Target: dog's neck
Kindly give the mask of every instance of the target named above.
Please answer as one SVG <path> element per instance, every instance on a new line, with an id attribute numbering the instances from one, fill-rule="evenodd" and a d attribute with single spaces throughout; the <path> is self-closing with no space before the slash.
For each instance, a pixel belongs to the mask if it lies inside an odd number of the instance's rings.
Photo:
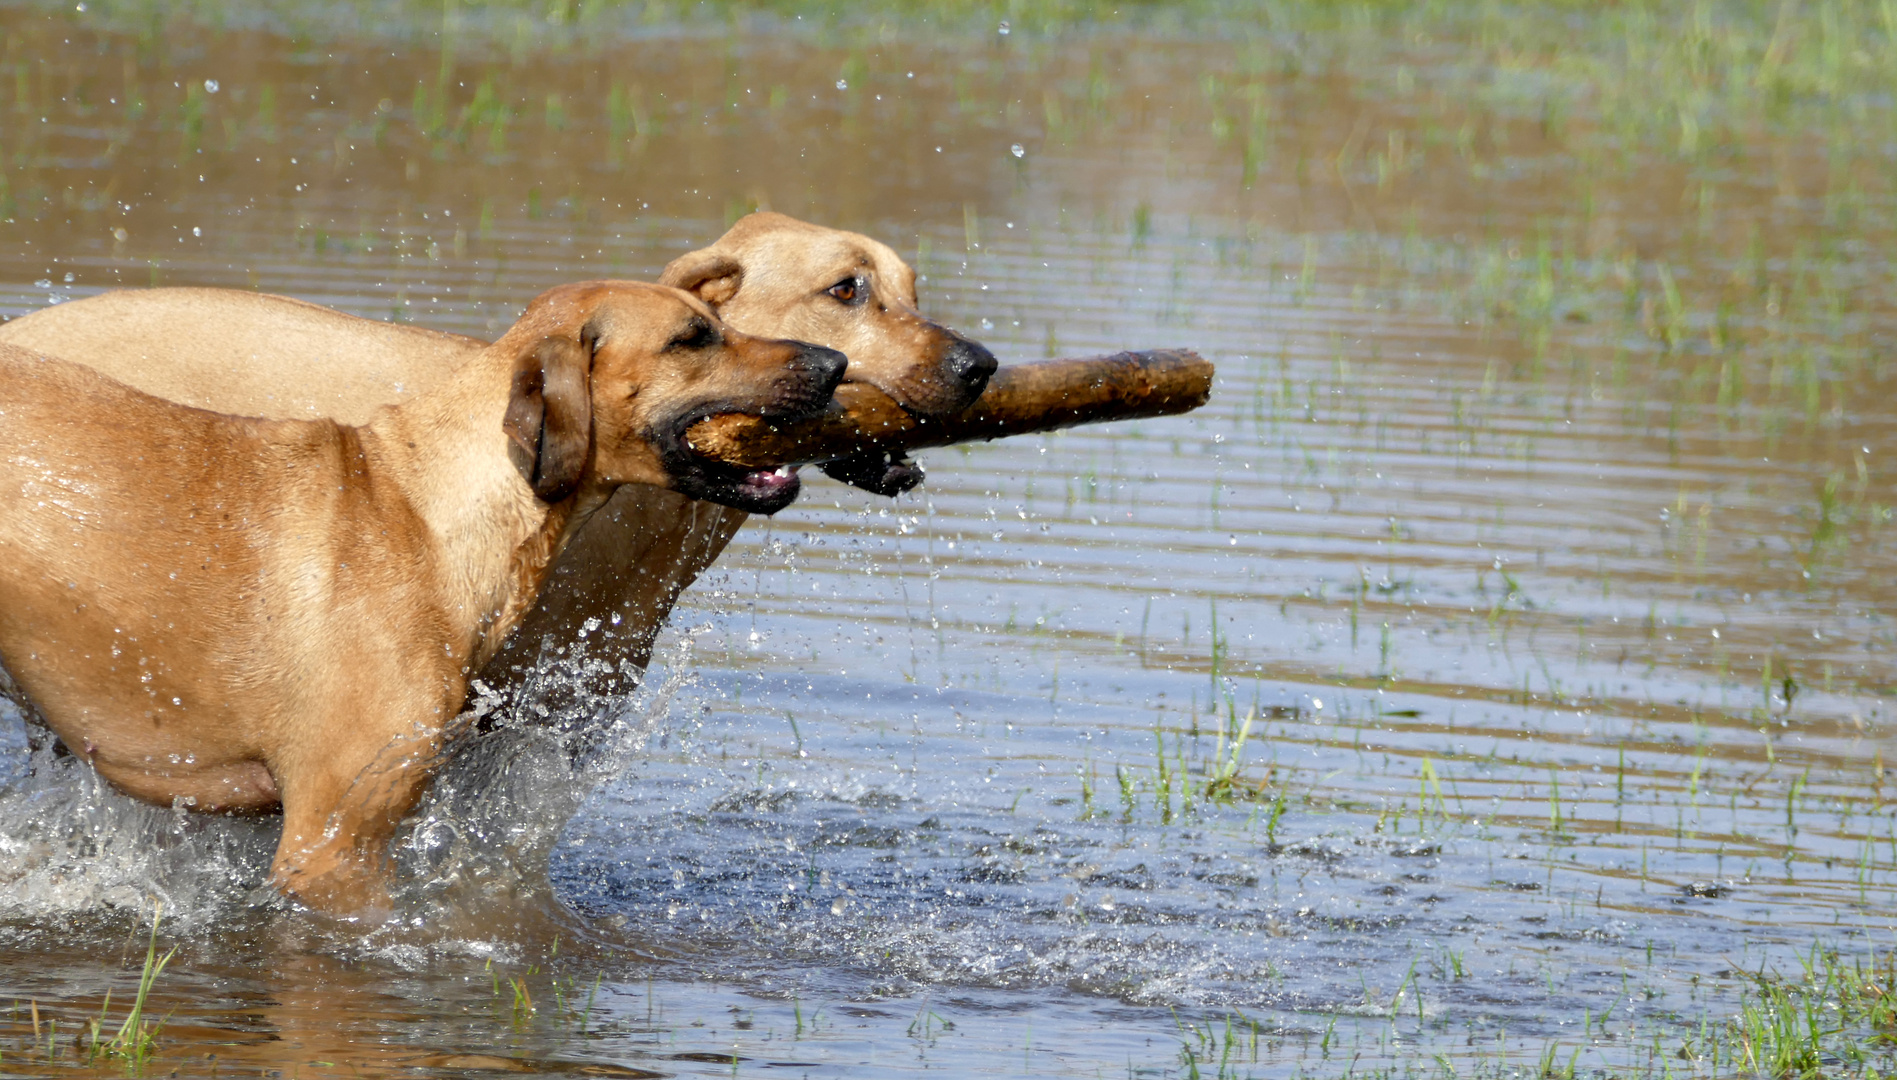
<path id="1" fill-rule="evenodd" d="M 503 643 L 533 608 L 545 584 L 552 565 L 569 540 L 593 513 L 603 506 L 612 493 L 610 489 L 588 488 L 550 507 L 542 524 L 513 549 L 506 578 L 500 582 L 500 595 L 490 617 L 478 626 L 468 662 L 469 671 L 478 670 L 499 651 Z"/>
<path id="2" fill-rule="evenodd" d="M 449 380 L 404 403 L 384 408 L 362 429 L 365 448 L 372 461 L 388 462 L 384 475 L 394 478 L 429 534 L 444 612 L 454 623 L 457 649 L 470 672 L 486 660 L 537 600 L 551 564 L 574 531 L 613 493 L 592 483 L 558 504 L 540 502 L 510 457 L 503 419 L 509 400 L 518 351 L 505 339 L 475 356 Z"/>

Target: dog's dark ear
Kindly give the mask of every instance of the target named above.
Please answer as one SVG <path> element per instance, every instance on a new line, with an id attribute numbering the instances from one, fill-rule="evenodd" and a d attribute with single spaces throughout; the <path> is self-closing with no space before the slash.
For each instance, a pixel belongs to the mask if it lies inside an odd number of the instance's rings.
<path id="1" fill-rule="evenodd" d="M 660 276 L 659 284 L 681 289 L 692 293 L 714 308 L 730 300 L 738 291 L 742 283 L 743 267 L 735 258 L 711 249 L 700 249 L 681 256 L 667 265 Z"/>
<path id="2" fill-rule="evenodd" d="M 578 340 L 565 337 L 544 337 L 520 358 L 504 420 L 504 429 L 511 441 L 510 456 L 539 499 L 553 504 L 567 497 L 577 488 L 591 448 L 592 431 L 590 369 L 597 336 L 589 324 Z"/>

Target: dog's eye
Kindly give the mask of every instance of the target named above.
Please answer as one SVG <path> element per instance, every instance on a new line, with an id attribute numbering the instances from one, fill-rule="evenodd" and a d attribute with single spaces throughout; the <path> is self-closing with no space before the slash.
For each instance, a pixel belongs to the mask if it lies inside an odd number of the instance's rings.
<path id="1" fill-rule="evenodd" d="M 862 280 L 853 276 L 837 283 L 826 290 L 828 294 L 840 302 L 849 305 L 855 305 L 865 298 L 866 291 Z"/>
<path id="2" fill-rule="evenodd" d="M 700 349 L 715 345 L 718 339 L 715 328 L 704 318 L 693 318 L 682 333 L 675 336 L 668 344 L 667 348 Z"/>

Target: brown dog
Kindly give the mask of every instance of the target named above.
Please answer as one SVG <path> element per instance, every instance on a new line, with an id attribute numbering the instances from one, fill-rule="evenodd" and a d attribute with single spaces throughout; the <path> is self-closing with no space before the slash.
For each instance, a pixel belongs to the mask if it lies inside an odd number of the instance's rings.
<path id="1" fill-rule="evenodd" d="M 977 399 L 997 365 L 989 350 L 918 314 L 914 271 L 888 247 L 868 237 L 805 223 L 780 214 L 759 212 L 741 220 L 712 246 L 682 255 L 663 270 L 660 282 L 689 290 L 714 307 L 729 324 L 753 333 L 787 336 L 839 349 L 850 357 L 846 381 L 869 382 L 914 413 L 935 416 L 957 413 Z M 543 599 L 482 673 L 483 682 L 498 689 L 538 684 L 539 698 L 556 709 L 578 696 L 623 693 L 649 660 L 654 639 L 679 594 L 723 552 L 747 514 L 651 488 L 627 489 L 614 498 L 577 537 L 560 561 Z M 877 454 L 825 465 L 830 475 L 883 495 L 906 490 L 921 479 L 921 470 L 906 460 Z M 561 660 L 586 626 L 593 625 L 591 655 L 610 661 L 576 673 Z"/>
<path id="2" fill-rule="evenodd" d="M 116 787 L 146 801 L 228 811 L 284 810 L 272 880 L 315 907 L 346 912 L 376 901 L 387 840 L 429 777 L 445 728 L 461 708 L 468 679 L 533 604 L 550 563 L 574 529 L 623 485 L 661 485 L 747 511 L 775 512 L 797 495 L 789 470 L 747 472 L 696 456 L 683 443 L 686 427 L 721 411 L 794 419 L 826 405 L 846 365 L 840 353 L 803 343 L 757 339 L 730 329 L 690 293 L 654 285 L 594 281 L 542 294 L 508 333 L 443 381 L 361 425 L 238 418 L 154 399 L 75 364 L 0 345 L 0 658 L 47 724 Z"/>
<path id="3" fill-rule="evenodd" d="M 153 395 L 226 413 L 362 423 L 381 405 L 402 400 L 443 379 L 486 346 L 472 338 L 362 319 L 285 298 L 229 290 L 175 288 L 110 293 L 41 310 L 0 326 L 0 340 L 86 363 Z M 937 416 L 957 411 L 978 397 L 996 363 L 987 350 L 918 314 L 914 272 L 888 247 L 870 238 L 760 212 L 740 220 L 712 246 L 680 256 L 665 268 L 660 282 L 693 291 L 733 326 L 750 333 L 808 341 L 843 350 L 850 358 L 845 380 L 871 382 L 914 413 Z M 558 559 L 539 603 L 479 677 L 489 686 L 510 691 L 532 680 L 595 619 L 594 654 L 616 662 L 586 677 L 592 692 L 621 691 L 623 673 L 643 670 L 656 632 L 681 591 L 722 551 L 747 515 L 650 486 L 621 489 Z M 833 475 L 886 494 L 912 486 L 921 475 L 914 465 L 877 456 L 830 466 Z M 564 671 L 548 687 L 562 693 L 575 689 Z"/>

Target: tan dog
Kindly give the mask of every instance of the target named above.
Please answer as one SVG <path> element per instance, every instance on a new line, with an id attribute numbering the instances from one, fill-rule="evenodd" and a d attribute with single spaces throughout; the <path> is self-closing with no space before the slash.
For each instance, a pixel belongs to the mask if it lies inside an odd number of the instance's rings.
<path id="1" fill-rule="evenodd" d="M 282 418 L 326 418 L 361 424 L 381 405 L 400 401 L 441 380 L 485 347 L 476 339 L 367 320 L 285 298 L 229 290 L 175 288 L 110 293 L 41 310 L 0 326 L 0 340 L 83 362 L 159 397 L 226 412 Z M 870 238 L 760 212 L 741 220 L 712 246 L 682 255 L 666 267 L 660 282 L 693 291 L 735 328 L 764 336 L 793 338 L 842 349 L 850 358 L 845 380 L 870 382 L 919 415 L 957 412 L 979 395 L 996 364 L 987 350 L 918 314 L 914 272 L 888 247 Z M 587 676 L 588 691 L 608 693 L 624 689 L 622 673 L 644 670 L 655 634 L 680 593 L 725 548 L 746 514 L 651 487 L 627 487 L 590 521 L 557 562 L 540 601 L 479 678 L 496 689 L 511 690 L 533 681 L 591 620 L 601 628 L 588 641 L 610 662 Z M 911 486 L 921 477 L 914 465 L 877 456 L 830 466 L 832 474 L 887 495 Z M 564 669 L 546 687 L 558 695 L 576 689 Z"/>
<path id="2" fill-rule="evenodd" d="M 387 839 L 424 787 L 470 677 L 534 602 L 550 562 L 570 534 L 622 485 L 662 485 L 741 509 L 772 512 L 794 499 L 798 483 L 789 470 L 746 472 L 695 456 L 683 443 L 689 424 L 722 411 L 794 419 L 824 406 L 845 369 L 841 354 L 803 343 L 757 339 L 730 329 L 692 295 L 652 284 L 597 282 L 561 287 L 538 297 L 506 335 L 431 388 L 359 425 L 239 418 L 160 401 L 75 364 L 0 345 L 0 658 L 43 719 L 114 786 L 146 801 L 225 811 L 284 810 L 272 880 L 313 906 L 345 912 L 376 901 Z"/>
<path id="3" fill-rule="evenodd" d="M 660 281 L 696 293 L 732 325 L 754 333 L 790 337 L 839 349 L 851 358 L 844 380 L 869 382 L 914 413 L 933 416 L 956 413 L 976 400 L 997 366 L 989 350 L 918 314 L 914 271 L 888 247 L 870 238 L 762 211 L 742 219 L 712 246 L 682 255 L 664 269 Z M 721 554 L 748 515 L 650 488 L 625 489 L 575 538 L 538 605 L 480 675 L 486 684 L 501 690 L 536 684 L 542 703 L 561 709 L 572 697 L 624 692 L 649 661 L 653 640 L 681 592 Z M 875 455 L 825 465 L 831 476 L 889 496 L 916 485 L 922 471 L 905 459 Z M 590 655 L 608 662 L 576 673 L 565 661 L 569 649 L 587 625 L 594 625 Z"/>

